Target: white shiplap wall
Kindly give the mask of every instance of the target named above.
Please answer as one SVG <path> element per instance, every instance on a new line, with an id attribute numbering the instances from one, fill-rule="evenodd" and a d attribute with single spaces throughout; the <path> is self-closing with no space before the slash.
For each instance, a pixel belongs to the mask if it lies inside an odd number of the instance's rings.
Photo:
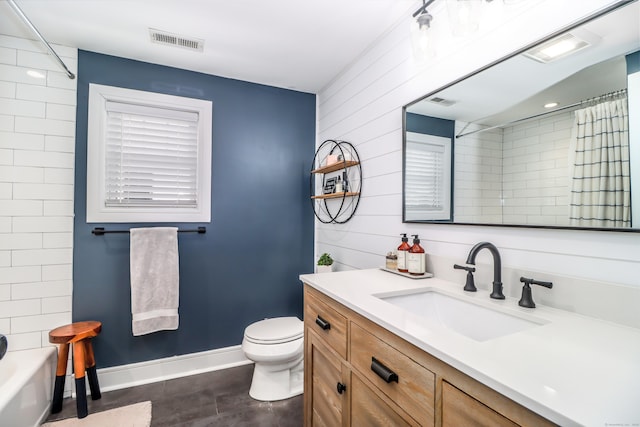
<path id="1" fill-rule="evenodd" d="M 412 61 L 409 34 L 409 21 L 412 10 L 407 11 L 406 18 L 379 40 L 319 94 L 318 142 L 328 139 L 342 139 L 355 144 L 362 160 L 363 192 L 357 214 L 344 225 L 328 225 L 316 223 L 316 253 L 329 252 L 336 259 L 336 270 L 371 268 L 384 265 L 384 254 L 399 245 L 399 232 L 418 233 L 428 254 L 464 261 L 471 246 L 476 242 L 487 240 L 499 246 L 504 266 L 640 287 L 640 234 L 625 233 L 415 224 L 403 224 L 401 210 L 402 106 L 517 49 L 536 41 L 615 2 L 604 0 L 534 0 L 522 2 L 509 8 L 494 0 L 488 7 L 496 9 L 495 15 L 485 14 L 488 21 L 474 37 L 456 40 L 440 28 L 438 56 L 430 63 L 421 67 Z M 440 1 L 431 11 L 435 16 L 434 27 L 447 18 Z M 489 262 L 488 254 L 480 253 L 479 262 Z M 422 3 L 416 1 L 414 10 Z"/>
<path id="2" fill-rule="evenodd" d="M 48 346 L 48 331 L 54 327 L 70 322 L 72 305 L 72 250 L 76 97 L 76 80 L 70 80 L 38 42 L 0 34 L 0 333 L 8 336 L 10 351 Z M 72 71 L 77 69 L 77 50 L 61 46 L 52 46 Z M 26 73 L 31 70 L 39 73 L 43 78 L 33 77 Z"/>

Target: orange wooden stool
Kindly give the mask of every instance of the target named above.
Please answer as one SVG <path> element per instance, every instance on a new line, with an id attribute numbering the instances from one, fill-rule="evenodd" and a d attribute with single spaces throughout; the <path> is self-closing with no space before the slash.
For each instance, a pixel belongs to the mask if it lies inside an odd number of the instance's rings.
<path id="1" fill-rule="evenodd" d="M 59 350 L 53 399 L 51 413 L 56 413 L 62 410 L 63 395 L 69 349 L 69 345 L 73 343 L 73 360 L 76 390 L 76 402 L 78 419 L 88 416 L 85 379 L 85 370 L 89 381 L 92 399 L 96 400 L 101 398 L 96 371 L 94 354 L 90 338 L 96 337 L 100 332 L 103 325 L 98 321 L 82 321 L 59 327 L 49 332 L 49 342 L 59 345 Z"/>

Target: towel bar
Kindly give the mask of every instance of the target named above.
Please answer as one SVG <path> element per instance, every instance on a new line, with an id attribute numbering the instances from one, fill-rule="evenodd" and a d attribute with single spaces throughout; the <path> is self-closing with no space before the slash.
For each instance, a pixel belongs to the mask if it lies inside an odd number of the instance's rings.
<path id="1" fill-rule="evenodd" d="M 90 232 L 97 236 L 101 236 L 105 234 L 118 233 L 129 233 L 129 230 L 106 230 L 102 227 L 96 227 Z M 206 234 L 206 227 L 201 226 L 196 229 L 178 229 L 178 232 L 194 232 L 200 234 Z"/>

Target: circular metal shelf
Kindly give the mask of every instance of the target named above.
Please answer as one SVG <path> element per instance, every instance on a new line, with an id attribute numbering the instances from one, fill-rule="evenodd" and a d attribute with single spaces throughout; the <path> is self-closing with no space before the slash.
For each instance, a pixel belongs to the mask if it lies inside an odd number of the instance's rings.
<path id="1" fill-rule="evenodd" d="M 351 143 L 344 141 L 326 140 L 317 148 L 313 161 L 313 169 L 310 173 L 310 187 L 311 201 L 316 218 L 323 223 L 327 224 L 332 223 L 343 224 L 350 220 L 354 215 L 359 203 L 362 186 L 362 178 L 360 158 L 355 148 Z M 335 182 L 339 176 L 345 191 L 335 192 Z"/>

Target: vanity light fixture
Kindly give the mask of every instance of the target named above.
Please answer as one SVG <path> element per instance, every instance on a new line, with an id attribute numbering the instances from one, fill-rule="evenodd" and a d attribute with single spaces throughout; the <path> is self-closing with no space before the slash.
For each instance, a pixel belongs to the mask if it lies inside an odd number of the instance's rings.
<path id="1" fill-rule="evenodd" d="M 418 61 L 422 61 L 429 57 L 435 56 L 434 31 L 430 28 L 434 17 L 426 10 L 436 0 L 422 0 L 422 6 L 412 14 L 413 18 L 411 22 L 411 33 L 412 45 L 414 56 Z M 462 36 L 470 34 L 478 30 L 479 26 L 480 7 L 483 0 L 446 0 L 452 32 L 456 36 Z M 494 0 L 484 0 L 489 3 Z"/>
<path id="2" fill-rule="evenodd" d="M 480 9 L 483 0 L 447 0 L 447 8 L 452 32 L 454 36 L 465 36 L 473 33 L 477 31 L 479 27 Z"/>
<path id="3" fill-rule="evenodd" d="M 435 48 L 432 31 L 430 31 L 431 23 L 434 17 L 427 11 L 427 7 L 432 4 L 435 0 L 423 0 L 423 5 L 413 14 L 413 18 L 411 25 L 411 38 L 414 57 L 419 61 L 423 61 L 431 57 L 435 56 Z"/>

